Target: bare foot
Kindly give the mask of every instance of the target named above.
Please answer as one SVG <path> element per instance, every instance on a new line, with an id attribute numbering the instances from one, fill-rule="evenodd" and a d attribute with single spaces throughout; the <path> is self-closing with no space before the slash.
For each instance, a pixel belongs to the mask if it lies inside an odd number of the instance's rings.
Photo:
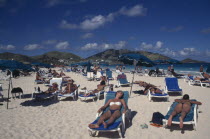
<path id="1" fill-rule="evenodd" d="M 89 124 L 89 128 L 99 128 L 99 125 L 95 124 Z"/>
<path id="2" fill-rule="evenodd" d="M 104 128 L 107 128 L 107 123 L 103 121 Z"/>
<path id="3" fill-rule="evenodd" d="M 180 122 L 180 127 L 182 130 L 183 126 L 183 120 L 180 116 L 179 118 Z"/>
<path id="4" fill-rule="evenodd" d="M 170 126 L 171 126 L 172 122 L 172 116 L 170 116 L 168 120 L 168 121 L 167 125 Z"/>

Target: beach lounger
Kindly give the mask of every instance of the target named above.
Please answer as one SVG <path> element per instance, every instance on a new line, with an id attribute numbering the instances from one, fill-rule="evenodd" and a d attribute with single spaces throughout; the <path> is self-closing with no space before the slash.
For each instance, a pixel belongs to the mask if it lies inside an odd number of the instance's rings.
<path id="1" fill-rule="evenodd" d="M 58 100 L 61 100 L 63 98 L 67 98 L 72 97 L 74 101 L 75 99 L 76 101 L 76 98 L 78 94 L 78 89 L 80 85 L 77 85 L 77 89 L 73 92 L 69 94 L 70 93 L 64 94 L 59 93 L 57 94 Z"/>
<path id="2" fill-rule="evenodd" d="M 97 132 L 114 132 L 118 131 L 120 137 L 122 138 L 123 134 L 121 134 L 125 132 L 125 119 L 127 118 L 129 121 L 131 118 L 131 111 L 132 110 L 128 109 L 125 115 L 123 112 L 122 116 L 115 120 L 115 122 L 111 125 L 107 127 L 109 128 L 104 128 L 103 124 L 98 128 L 89 128 L 88 126 L 88 130 L 90 134 L 90 136 L 95 136 Z M 107 92 L 106 98 L 105 100 L 105 104 L 107 103 L 109 99 L 114 99 L 115 97 L 115 93 L 117 92 L 115 92 L 109 91 L 111 92 Z M 124 91 L 124 95 L 123 98 L 125 101 L 128 106 L 129 91 L 128 93 L 128 91 Z M 98 120 L 100 117 L 99 113 L 97 113 L 96 118 L 96 120 L 91 124 L 95 124 Z M 103 111 L 105 112 L 109 110 L 109 108 L 107 108 Z M 124 109 L 122 105 L 121 111 L 122 113 Z"/>
<path id="3" fill-rule="evenodd" d="M 165 91 L 166 93 L 173 92 L 179 92 L 181 96 L 182 94 L 182 90 L 179 86 L 178 83 L 178 79 L 173 77 L 169 77 L 165 78 L 165 84 L 166 82 Z"/>
<path id="4" fill-rule="evenodd" d="M 118 87 L 125 86 L 130 86 L 130 81 L 129 83 L 125 74 L 121 74 L 117 76 L 118 83 Z"/>
<path id="5" fill-rule="evenodd" d="M 88 81 L 90 81 L 94 80 L 94 76 L 93 72 L 87 72 L 87 77 Z"/>
<path id="6" fill-rule="evenodd" d="M 202 87 L 206 87 L 210 86 L 210 83 L 208 79 L 205 83 L 205 81 L 195 80 L 193 76 L 188 76 L 188 82 L 190 86 L 195 85 L 200 85 Z"/>
<path id="7" fill-rule="evenodd" d="M 169 97 L 168 93 L 165 92 L 163 91 L 165 90 L 161 90 L 165 93 L 161 94 L 156 94 L 158 93 L 154 94 L 151 94 L 153 93 L 149 90 L 148 94 L 147 94 L 150 102 L 151 100 L 152 102 L 152 98 L 165 98 L 167 102 L 168 100 L 169 102 Z"/>
<path id="8" fill-rule="evenodd" d="M 98 81 L 100 81 L 102 76 L 101 72 L 99 71 L 98 70 L 95 76 L 95 79 Z"/>
<path id="9" fill-rule="evenodd" d="M 113 80 L 114 79 L 112 75 L 112 71 L 106 71 L 106 76 L 108 80 Z"/>
<path id="10" fill-rule="evenodd" d="M 191 105 L 191 109 L 190 111 L 186 116 L 184 119 L 184 120 L 183 124 L 186 125 L 184 124 L 188 125 L 192 124 L 195 131 L 197 127 L 198 117 L 198 106 L 197 104 L 193 104 Z M 165 117 L 165 119 L 163 119 L 163 127 L 167 128 L 166 127 L 167 123 L 170 116 L 173 111 L 178 103 L 179 102 L 173 102 L 173 103 L 168 109 L 168 111 Z M 172 120 L 172 124 L 180 124 L 179 119 L 179 118 L 181 114 L 177 114 L 179 115 L 174 116 Z"/>

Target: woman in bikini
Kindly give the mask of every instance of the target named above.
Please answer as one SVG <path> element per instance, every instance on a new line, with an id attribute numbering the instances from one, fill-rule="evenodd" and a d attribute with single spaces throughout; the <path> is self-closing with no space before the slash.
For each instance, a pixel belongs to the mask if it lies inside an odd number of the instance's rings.
<path id="1" fill-rule="evenodd" d="M 123 98 L 122 100 L 123 94 L 123 92 L 122 91 L 118 91 L 117 90 L 116 95 L 114 99 L 110 99 L 105 105 L 98 110 L 98 114 L 99 113 L 104 110 L 109 106 L 109 110 L 101 116 L 96 124 L 89 124 L 89 127 L 92 128 L 98 128 L 102 123 L 104 126 L 104 128 L 106 128 L 110 125 L 118 118 L 122 115 L 121 114 L 120 110 L 123 104 L 124 110 L 123 114 L 124 113 L 125 113 L 127 109 L 127 106 L 124 100 Z M 110 120 L 108 122 L 104 122 L 108 119 Z"/>
<path id="2" fill-rule="evenodd" d="M 191 104 L 195 104 L 200 105 L 203 103 L 197 101 L 193 101 L 189 100 L 189 95 L 187 94 L 185 94 L 182 99 L 175 99 L 175 102 L 179 102 L 178 103 L 175 108 L 174 110 L 171 114 L 168 120 L 168 121 L 167 125 L 170 126 L 171 126 L 172 120 L 174 116 L 180 113 L 181 113 L 181 116 L 179 117 L 180 123 L 180 128 L 183 128 L 183 121 L 186 115 L 190 112 L 191 106 Z"/>
<path id="3" fill-rule="evenodd" d="M 144 82 L 145 81 L 135 81 L 134 83 L 140 84 L 138 85 L 145 88 L 143 92 L 144 92 L 145 96 L 147 94 L 149 90 L 154 94 L 162 94 L 161 88 L 160 90 L 157 86 L 156 86 L 152 84 Z"/>

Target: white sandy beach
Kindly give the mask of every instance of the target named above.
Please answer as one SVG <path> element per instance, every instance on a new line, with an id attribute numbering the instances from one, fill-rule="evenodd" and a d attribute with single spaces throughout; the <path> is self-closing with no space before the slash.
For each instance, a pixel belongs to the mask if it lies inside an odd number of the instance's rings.
<path id="1" fill-rule="evenodd" d="M 25 97 L 21 99 L 11 99 L 8 111 L 6 108 L 6 101 L 0 108 L 0 139 L 38 139 L 42 138 L 47 139 L 78 139 L 101 138 L 119 138 L 118 132 L 110 133 L 99 133 L 99 135 L 95 137 L 90 137 L 87 128 L 88 124 L 95 120 L 95 116 L 98 109 L 105 103 L 103 98 L 96 102 L 89 101 L 88 103 L 78 100 L 74 102 L 72 98 L 59 101 L 49 101 L 35 102 L 31 101 L 31 94 L 34 90 L 34 87 L 40 86 L 41 90 L 45 90 L 48 88 L 43 85 L 38 85 L 34 84 L 35 75 L 28 77 L 21 77 L 17 79 L 12 79 L 13 83 L 13 87 L 20 87 L 24 90 Z M 128 105 L 131 110 L 133 115 L 132 124 L 131 126 L 127 126 L 125 134 L 125 139 L 136 139 L 134 138 L 150 139 L 208 139 L 210 135 L 210 109 L 209 111 L 210 103 L 210 88 L 203 88 L 199 86 L 189 86 L 183 79 L 179 79 L 179 84 L 183 90 L 183 94 L 189 94 L 191 99 L 196 99 L 204 104 L 199 107 L 199 113 L 197 130 L 195 131 L 192 126 L 184 127 L 184 133 L 182 133 L 178 126 L 173 126 L 169 129 L 160 128 L 154 127 L 149 125 L 149 121 L 151 121 L 153 112 L 159 112 L 165 115 L 169 106 L 170 106 L 175 99 L 181 98 L 181 96 L 170 96 L 169 102 L 149 102 L 147 96 L 132 93 L 130 99 L 129 97 Z M 74 73 L 68 72 L 69 73 L 64 73 L 74 79 L 76 84 L 80 84 L 80 87 L 86 87 L 90 90 L 95 89 L 99 81 L 87 81 L 86 77 Z M 142 80 L 159 86 L 163 89 L 165 85 L 164 81 L 164 77 L 157 77 L 139 76 L 135 75 L 134 81 L 138 80 Z M 0 81 L 3 85 L 3 93 L 5 97 L 7 97 L 8 81 Z M 122 87 L 118 88 L 114 88 L 114 91 L 121 90 L 130 91 L 130 87 Z M 134 84 L 132 90 L 136 91 L 144 89 Z M 145 123 L 149 126 L 148 129 L 143 129 L 139 126 Z M 132 74 L 126 73 L 129 81 L 132 81 Z M 116 80 L 110 82 L 110 84 L 117 84 Z M 173 131 L 169 130 L 173 128 Z"/>

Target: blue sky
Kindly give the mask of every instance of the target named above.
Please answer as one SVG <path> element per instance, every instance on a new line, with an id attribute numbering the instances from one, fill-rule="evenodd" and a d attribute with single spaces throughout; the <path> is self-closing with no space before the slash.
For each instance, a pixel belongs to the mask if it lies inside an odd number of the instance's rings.
<path id="1" fill-rule="evenodd" d="M 45 53 L 51 51 L 71 52 L 85 58 L 86 57 L 105 50 L 114 48 L 115 49 L 143 50 L 158 53 L 180 60 L 187 58 L 206 61 L 210 62 L 210 0 L 0 0 L 0 52 L 9 52 L 22 54 L 31 56 Z"/>

